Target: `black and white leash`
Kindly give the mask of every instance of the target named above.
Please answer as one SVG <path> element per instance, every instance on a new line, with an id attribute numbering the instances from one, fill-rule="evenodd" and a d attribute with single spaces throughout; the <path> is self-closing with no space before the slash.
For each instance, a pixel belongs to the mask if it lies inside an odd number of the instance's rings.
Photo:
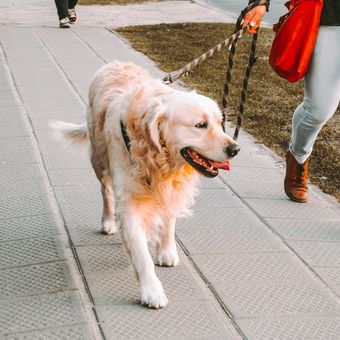
<path id="1" fill-rule="evenodd" d="M 250 25 L 242 27 L 242 24 L 245 14 L 257 6 L 262 5 L 268 6 L 269 2 L 268 0 L 258 0 L 248 5 L 241 13 L 236 23 L 234 33 L 222 42 L 200 56 L 196 58 L 179 69 L 169 74 L 162 79 L 165 84 L 170 84 L 178 80 L 181 76 L 190 72 L 196 67 L 222 50 L 221 49 L 230 45 L 229 52 L 228 65 L 226 75 L 222 100 L 222 105 L 223 121 L 225 122 L 228 103 L 229 88 L 230 86 L 232 76 L 232 70 L 234 63 L 234 58 L 236 51 L 237 42 L 242 37 L 243 33 L 249 29 Z M 252 68 L 256 61 L 256 47 L 258 35 L 258 30 L 253 36 L 250 54 L 244 78 L 238 115 L 234 135 L 234 140 L 238 139 L 239 132 L 241 128 L 245 105 L 249 79 Z"/>

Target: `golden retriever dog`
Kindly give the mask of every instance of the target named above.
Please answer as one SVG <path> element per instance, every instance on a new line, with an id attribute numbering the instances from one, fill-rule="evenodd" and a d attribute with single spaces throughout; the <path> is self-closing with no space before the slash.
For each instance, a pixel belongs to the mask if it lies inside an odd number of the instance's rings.
<path id="1" fill-rule="evenodd" d="M 147 71 L 131 63 L 114 62 L 103 67 L 96 73 L 89 90 L 89 102 L 87 116 L 87 124 L 77 125 L 57 121 L 54 126 L 65 139 L 80 144 L 89 141 L 91 162 L 101 186 L 103 200 L 102 231 L 107 234 L 114 234 L 120 228 L 123 241 L 137 277 L 140 287 L 141 303 L 151 308 L 160 308 L 166 306 L 168 302 L 161 283 L 156 275 L 153 261 L 148 248 L 148 240 L 153 239 L 156 244 L 156 264 L 162 266 L 177 266 L 179 262 L 175 239 L 175 225 L 177 217 L 187 215 L 196 195 L 199 174 L 209 177 L 216 177 L 219 169 L 229 169 L 229 160 L 239 152 L 239 145 L 224 132 L 222 114 L 216 103 L 210 99 L 194 92 L 179 91 L 151 77 Z"/>

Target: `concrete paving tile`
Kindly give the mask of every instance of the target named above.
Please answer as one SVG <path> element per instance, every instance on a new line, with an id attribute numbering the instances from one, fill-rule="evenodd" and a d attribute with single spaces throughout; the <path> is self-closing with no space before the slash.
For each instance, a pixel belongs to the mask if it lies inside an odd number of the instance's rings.
<path id="1" fill-rule="evenodd" d="M 8 219 L 4 219 L 0 221 L 1 230 L 0 237 L 0 242 L 9 241 L 20 239 L 31 238 L 53 235 L 57 235 L 60 233 L 56 227 L 55 218 L 53 214 L 46 214 L 44 215 L 38 215 Z"/>
<path id="2" fill-rule="evenodd" d="M 42 87 L 45 88 L 54 88 L 56 83 L 56 79 L 53 73 L 53 66 L 50 69 L 51 74 L 45 74 L 45 75 L 37 73 L 32 73 L 28 77 L 24 69 L 22 71 L 20 68 L 20 63 L 25 63 L 25 51 L 23 54 L 19 60 L 15 61 L 15 67 L 16 71 L 15 75 L 16 83 L 18 88 L 36 88 L 37 90 Z M 39 98 L 41 103 L 43 98 L 44 102 L 44 105 L 36 105 L 37 110 L 47 110 L 48 104 L 46 101 L 47 95 L 43 95 Z M 19 91 L 20 95 L 24 96 L 24 91 Z M 35 58 L 35 55 L 30 54 L 30 58 Z M 36 57 L 41 61 L 41 55 Z M 29 106 L 25 106 L 26 110 L 31 108 Z M 36 97 L 36 94 L 31 95 Z M 51 105 L 50 109 L 54 108 Z"/>
<path id="3" fill-rule="evenodd" d="M 62 213 L 67 224 L 75 226 L 80 225 L 84 225 L 88 226 L 89 225 L 100 226 L 102 214 L 102 201 L 94 201 L 88 200 L 90 201 L 82 201 L 74 203 L 66 203 L 61 205 Z"/>
<path id="4" fill-rule="evenodd" d="M 192 215 L 187 218 L 183 218 L 178 220 L 177 225 L 177 230 L 188 229 L 227 229 L 238 228 L 236 229 L 245 228 L 256 228 L 263 227 L 263 223 L 253 214 L 247 209 L 243 208 L 218 208 L 212 207 L 208 209 L 204 208 L 194 209 Z"/>
<path id="5" fill-rule="evenodd" d="M 210 283 L 217 284 L 224 284 L 228 285 L 233 284 L 252 283 L 296 282 L 310 279 L 306 271 L 301 268 L 290 254 L 286 253 L 268 253 L 232 254 L 227 254 L 219 255 L 213 254 L 197 255 L 193 255 L 193 260 Z"/>
<path id="6" fill-rule="evenodd" d="M 264 185 L 259 186 L 258 182 L 242 181 L 242 179 L 239 181 L 233 181 L 227 182 L 237 193 L 240 197 L 245 198 L 259 198 L 274 199 L 278 199 L 285 200 L 286 196 L 284 192 L 283 185 L 278 183 L 267 183 Z"/>
<path id="7" fill-rule="evenodd" d="M 134 62 L 143 67 L 146 67 L 152 75 L 159 78 L 163 77 L 165 73 L 160 71 L 155 67 L 153 62 L 143 54 L 135 51 L 129 44 L 124 43 L 121 38 L 117 35 L 110 32 L 106 30 L 105 31 L 98 28 L 83 28 L 79 30 L 75 27 L 76 34 L 86 41 L 96 53 L 98 55 L 108 63 L 114 60 L 119 60 L 127 62 Z M 100 40 L 97 38 L 100 34 Z"/>
<path id="8" fill-rule="evenodd" d="M 102 201 L 102 198 L 100 184 L 98 181 L 98 184 L 92 185 L 86 185 L 62 186 L 56 187 L 54 190 L 59 202 L 64 203 L 68 203 L 84 201 L 86 202 L 95 201 Z"/>
<path id="9" fill-rule="evenodd" d="M 0 128 L 0 132 L 1 138 L 20 137 L 26 137 L 30 136 L 29 132 L 28 131 L 24 126 L 25 125 L 18 125 L 18 124 L 14 122 L 13 124 L 12 122 L 5 125 L 1 125 Z"/>
<path id="10" fill-rule="evenodd" d="M 40 295 L 13 300 L 3 301 L 1 305 L 0 314 L 0 318 L 2 321 L 0 324 L 0 335 L 2 336 L 17 332 L 32 331 L 37 329 L 41 329 L 62 326 L 70 326 L 79 324 L 86 321 L 82 308 L 79 303 L 79 298 L 76 293 L 57 293 L 59 294 Z"/>
<path id="11" fill-rule="evenodd" d="M 0 5 L 0 7 L 8 7 L 12 6 L 12 4 L 11 0 L 4 0 Z"/>
<path id="12" fill-rule="evenodd" d="M 0 131 L 3 132 L 3 136 L 2 133 L 0 139 L 6 139 L 16 137 L 20 137 L 20 135 L 18 136 L 14 134 L 23 134 L 23 136 L 27 136 L 29 135 L 25 134 L 25 130 L 27 130 L 26 126 L 21 116 L 21 113 L 12 115 L 9 113 L 0 114 Z M 15 130 L 18 129 L 18 131 Z"/>
<path id="13" fill-rule="evenodd" d="M 80 261 L 82 268 L 85 274 L 90 274 L 110 272 L 114 272 L 118 270 L 125 270 L 129 268 L 132 268 L 130 264 L 127 256 L 124 249 L 123 245 L 102 245 L 100 246 L 78 247 L 77 251 Z"/>
<path id="14" fill-rule="evenodd" d="M 35 129 L 35 131 L 34 133 L 37 140 L 39 144 L 44 144 L 49 143 L 47 144 L 54 143 L 62 143 L 62 141 L 58 139 L 56 135 L 52 129 L 48 126 L 44 129 Z M 46 125 L 48 125 L 48 123 L 46 120 Z"/>
<path id="15" fill-rule="evenodd" d="M 76 154 L 71 155 L 67 154 L 59 155 L 60 154 L 53 156 L 52 155 L 48 155 L 43 157 L 47 170 L 76 169 L 91 169 L 93 172 L 92 168 L 89 157 L 88 158 L 86 154 L 85 157 L 80 157 Z"/>
<path id="16" fill-rule="evenodd" d="M 128 269 L 86 276 L 96 306 L 105 305 L 130 304 L 140 304 L 139 286 L 132 268 L 126 268 Z M 158 277 L 162 283 L 165 292 L 170 303 L 189 301 L 206 300 L 208 299 L 188 270 L 174 268 L 156 267 L 156 272 Z"/>
<path id="17" fill-rule="evenodd" d="M 56 236 L 43 236 L 45 237 L 18 240 L 5 242 L 0 243 L 0 269 L 12 268 L 20 266 L 26 266 L 32 264 L 44 263 L 44 262 L 61 260 L 65 258 L 60 241 Z"/>
<path id="18" fill-rule="evenodd" d="M 41 178 L 29 178 L 22 180 L 9 180 L 1 184 L 1 197 L 6 198 L 21 197 L 44 196 L 46 195 L 46 189 L 43 184 Z"/>
<path id="19" fill-rule="evenodd" d="M 340 295 L 340 267 L 315 267 L 313 268 L 317 273 L 327 284 L 330 287 L 336 292 L 336 294 Z"/>
<path id="20" fill-rule="evenodd" d="M 3 92 L 10 91 L 11 89 L 8 80 L 7 74 L 6 74 L 2 68 L 1 67 L 0 82 L 0 91 L 5 91 Z"/>
<path id="21" fill-rule="evenodd" d="M 232 161 L 232 170 L 233 172 L 236 168 L 243 167 L 250 169 L 271 169 L 275 171 L 282 171 L 283 169 L 284 161 L 276 156 L 270 149 L 261 144 L 257 144 L 256 140 L 250 135 L 248 133 L 241 129 L 240 136 L 239 134 L 238 142 L 241 147 L 241 149 L 237 156 Z M 235 127 L 234 125 L 231 127 L 227 127 L 226 132 L 230 135 L 234 134 Z M 228 173 L 225 173 L 227 178 Z"/>
<path id="22" fill-rule="evenodd" d="M 208 302 L 193 302 L 189 303 L 170 303 L 165 309 L 159 310 L 152 310 L 135 304 L 115 306 L 104 306 L 96 308 L 98 312 L 105 333 L 112 339 L 136 339 L 136 334 L 138 339 L 186 339 L 235 339 L 232 334 L 228 332 L 228 328 L 223 323 L 214 312 L 213 308 Z"/>
<path id="23" fill-rule="evenodd" d="M 70 228 L 70 237 L 71 235 L 73 245 L 77 247 L 82 246 L 88 246 L 105 245 L 122 244 L 121 238 L 119 234 L 111 235 L 107 235 L 100 232 L 100 226 L 89 226 L 85 227 L 83 226 L 79 227 L 75 227 L 71 225 Z"/>
<path id="24" fill-rule="evenodd" d="M 220 229 L 206 230 L 183 229 L 176 232 L 177 236 L 185 246 L 190 254 L 220 254 L 237 253 L 262 252 L 273 252 L 284 251 L 285 248 L 266 231 L 259 229 L 242 229 L 224 230 Z"/>
<path id="25" fill-rule="evenodd" d="M 232 171 L 226 173 L 222 172 L 220 174 L 223 179 L 228 182 L 237 181 L 241 181 L 239 180 L 245 181 L 254 182 L 261 183 L 259 182 L 270 183 L 282 183 L 283 178 L 281 173 L 277 171 L 273 171 L 273 169 L 261 168 L 256 168 L 248 167 L 250 168 L 242 167 L 237 167 L 235 166 Z"/>
<path id="26" fill-rule="evenodd" d="M 5 150 L 1 150 L 0 153 L 1 164 L 11 164 L 15 165 L 17 164 L 32 163 L 36 163 L 36 158 L 34 152 L 30 150 L 18 150 L 14 153 L 11 151 Z"/>
<path id="27" fill-rule="evenodd" d="M 83 169 L 74 169 L 50 170 L 49 173 L 50 180 L 52 185 L 55 186 L 78 185 L 83 184 L 88 184 L 90 185 L 98 183 L 98 179 L 97 179 L 93 170 L 88 168 Z"/>
<path id="28" fill-rule="evenodd" d="M 16 107 L 17 105 L 17 103 L 14 97 L 12 96 L 0 96 L 0 107 L 3 109 L 9 107 Z"/>
<path id="29" fill-rule="evenodd" d="M 340 311 L 340 303 L 322 288 L 313 284 L 297 283 L 270 284 L 257 284 L 231 285 L 227 286 L 224 284 L 215 285 L 216 290 L 227 307 L 235 318 L 249 318 L 291 316 L 299 317 L 309 315 L 319 316 L 323 315 L 338 316 Z"/>
<path id="30" fill-rule="evenodd" d="M 9 200 L 5 198 L 0 198 L 0 220 L 9 218 L 29 216 L 47 214 L 53 211 L 52 210 L 46 197 L 42 196 L 26 196 L 25 198 L 21 197 L 13 197 Z"/>
<path id="31" fill-rule="evenodd" d="M 318 340 L 322 340 L 326 339 L 331 340 L 335 340 L 339 339 L 340 329 L 340 317 L 308 317 L 300 318 L 292 317 L 288 318 L 262 319 L 247 319 L 237 320 L 237 322 L 241 327 L 246 336 L 250 340 L 256 339 L 267 340 L 273 339 L 280 340 L 284 340 L 288 339 L 293 340 L 309 339 Z"/>
<path id="32" fill-rule="evenodd" d="M 0 300 L 11 299 L 16 299 L 23 296 L 29 296 L 41 294 L 46 294 L 54 292 L 60 292 L 76 288 L 71 278 L 69 268 L 65 261 L 59 261 L 57 262 L 52 262 L 43 264 L 39 264 L 22 267 L 0 270 Z"/>
<path id="33" fill-rule="evenodd" d="M 312 267 L 317 266 L 340 266 L 340 243 L 336 242 L 321 242 L 289 241 L 288 244 Z"/>
<path id="34" fill-rule="evenodd" d="M 48 109 L 39 108 L 39 109 L 33 111 L 29 111 L 28 113 L 31 119 L 34 118 L 54 119 L 58 119 L 68 121 L 69 118 L 71 122 L 72 118 L 79 118 L 82 120 L 85 116 L 85 106 L 76 110 L 64 109 L 56 109 L 52 107 Z"/>
<path id="35" fill-rule="evenodd" d="M 21 116 L 22 112 L 18 102 L 15 106 L 7 107 L 9 108 L 1 107 L 0 108 L 0 119 L 3 124 L 4 125 L 5 125 L 19 121 L 22 123 L 24 122 Z M 16 96 L 15 95 L 14 92 L 13 94 L 11 89 L 12 97 Z M 5 86 L 7 85 L 2 85 Z M 0 95 L 1 97 L 1 92 Z"/>
<path id="36" fill-rule="evenodd" d="M 289 219 L 267 219 L 267 222 L 284 238 L 290 240 L 315 241 L 333 241 L 340 242 L 340 221 L 329 221 L 325 220 L 321 221 Z"/>
<path id="37" fill-rule="evenodd" d="M 52 119 L 49 117 L 40 117 L 36 118 L 32 118 L 31 121 L 33 127 L 36 133 L 40 130 L 50 130 L 50 135 L 53 130 L 49 125 Z M 67 114 L 64 118 L 60 117 L 60 113 L 57 118 L 70 123 L 79 124 L 84 123 L 86 119 L 85 112 L 81 112 L 81 116 L 77 118 L 73 118 L 68 115 Z"/>
<path id="38" fill-rule="evenodd" d="M 59 140 L 51 138 L 53 137 L 51 135 L 50 141 L 45 141 L 44 143 L 40 143 L 39 148 L 43 157 L 58 157 L 58 155 L 73 155 L 76 159 L 76 153 L 69 148 L 65 143 Z"/>
<path id="39" fill-rule="evenodd" d="M 70 96 L 69 90 L 68 92 L 62 93 L 54 98 L 50 96 L 46 97 L 44 101 L 37 102 L 37 100 L 33 98 L 30 101 L 25 99 L 24 104 L 25 108 L 28 112 L 30 117 L 30 113 L 38 110 L 49 109 L 52 107 L 57 110 L 80 110 L 83 106 L 78 102 L 76 98 L 71 98 L 67 100 L 64 99 Z"/>
<path id="40" fill-rule="evenodd" d="M 92 80 L 94 73 L 104 64 L 92 50 L 75 34 L 70 34 L 67 40 L 65 40 L 64 35 L 54 29 L 38 29 L 37 31 L 40 37 L 48 47 L 49 51 L 57 61 L 60 68 L 65 72 L 72 83 L 76 88 L 81 84 L 87 84 L 87 90 L 83 100 L 87 100 L 88 88 Z M 68 50 L 72 49 L 74 54 L 71 59 Z M 81 67 L 75 67 L 75 65 L 79 65 L 79 58 L 82 59 Z M 87 65 L 86 70 L 83 65 Z M 75 58 L 78 57 L 78 60 Z"/>
<path id="41" fill-rule="evenodd" d="M 4 138 L 0 138 L 1 149 L 5 150 L 12 151 L 12 152 L 18 150 L 29 150 L 33 149 L 31 138 L 27 136 L 28 137 L 20 137 Z"/>
<path id="42" fill-rule="evenodd" d="M 38 165 L 39 164 L 31 163 L 28 163 L 24 164 L 17 164 L 14 168 L 13 166 L 9 164 L 5 164 L 0 166 L 0 184 L 10 181 L 16 180 L 20 180 L 34 178 L 41 178 L 42 176 L 40 169 Z"/>
<path id="43" fill-rule="evenodd" d="M 33 332 L 16 333 L 12 335 L 4 337 L 7 340 L 36 340 L 40 339 L 57 340 L 94 340 L 95 338 L 89 326 L 87 325 L 78 325 L 76 326 L 70 326 L 58 328 L 54 328 L 50 329 Z"/>
<path id="44" fill-rule="evenodd" d="M 9 79 L 7 80 L 8 86 L 5 85 L 6 81 L 3 86 L 0 87 L 0 103 L 2 99 L 14 98 L 13 97 L 13 92 L 11 89 L 10 84 L 9 86 L 10 81 Z M 6 72 L 5 72 L 1 66 L 0 67 L 0 76 L 6 78 L 7 76 Z"/>
<path id="45" fill-rule="evenodd" d="M 32 30 L 30 29 L 28 30 L 18 29 L 14 26 L 6 26 L 1 28 L 0 34 L 1 38 L 4 42 L 8 48 L 10 56 L 18 54 L 20 50 L 25 49 L 35 49 L 40 47 L 39 43 L 36 39 L 32 39 Z M 18 50 L 13 50 L 13 47 L 18 47 Z"/>
<path id="46" fill-rule="evenodd" d="M 206 178 L 202 176 L 201 175 L 200 180 L 198 186 L 201 189 L 212 189 L 217 188 L 215 189 L 225 188 L 225 184 L 223 183 L 221 178 L 218 175 L 218 177 L 214 179 Z"/>
<path id="47" fill-rule="evenodd" d="M 226 188 L 220 189 L 201 189 L 199 194 L 196 198 L 196 203 L 195 201 L 194 209 L 206 208 L 210 208 L 212 207 L 216 208 L 220 207 L 223 208 L 240 207 L 244 207 L 243 202 L 234 194 Z"/>
<path id="48" fill-rule="evenodd" d="M 295 204 L 297 203 L 289 200 L 290 199 L 282 200 L 246 199 L 247 203 L 262 216 L 268 218 L 285 218 L 289 217 L 291 219 L 308 219 L 316 221 L 340 221 L 340 212 L 334 209 L 334 205 L 330 205 L 328 206 L 325 202 L 321 203 L 320 201 L 313 201 L 303 204 Z"/>

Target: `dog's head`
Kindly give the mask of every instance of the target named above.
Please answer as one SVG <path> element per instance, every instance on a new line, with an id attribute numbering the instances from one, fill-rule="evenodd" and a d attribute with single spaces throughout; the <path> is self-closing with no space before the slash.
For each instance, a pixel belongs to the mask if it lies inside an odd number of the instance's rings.
<path id="1" fill-rule="evenodd" d="M 222 114 L 216 103 L 212 100 L 206 97 L 193 92 L 184 92 L 175 90 L 153 99 L 149 104 L 148 113 L 146 117 L 150 137 L 155 146 L 159 149 L 165 146 L 171 160 L 179 164 L 187 162 L 200 173 L 207 177 L 216 177 L 219 169 L 229 170 L 229 160 L 238 154 L 240 149 L 239 145 L 229 136 L 225 133 L 222 118 Z"/>

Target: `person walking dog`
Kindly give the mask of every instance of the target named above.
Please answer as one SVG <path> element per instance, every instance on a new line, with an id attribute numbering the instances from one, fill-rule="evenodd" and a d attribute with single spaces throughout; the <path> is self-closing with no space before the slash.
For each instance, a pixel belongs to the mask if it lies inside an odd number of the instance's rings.
<path id="1" fill-rule="evenodd" d="M 309 158 L 312 152 L 313 146 L 321 129 L 324 125 L 334 114 L 339 104 L 340 98 L 340 1 L 328 0 L 324 0 L 324 4 L 322 9 L 320 25 L 314 50 L 309 66 L 304 78 L 304 96 L 303 101 L 296 109 L 293 115 L 291 138 L 289 144 L 289 148 L 286 155 L 286 175 L 284 181 L 284 187 L 286 195 L 292 200 L 297 202 L 304 203 L 308 201 L 308 170 Z M 259 26 L 262 18 L 266 12 L 265 6 L 258 6 L 247 13 L 244 19 L 244 25 L 250 24 L 252 27 L 249 33 L 254 33 Z"/>
<path id="2" fill-rule="evenodd" d="M 76 14 L 75 7 L 78 1 L 79 0 L 55 0 L 55 4 L 56 6 L 59 19 L 59 27 L 62 28 L 70 28 L 72 23 L 73 24 L 74 24 L 77 18 Z"/>

